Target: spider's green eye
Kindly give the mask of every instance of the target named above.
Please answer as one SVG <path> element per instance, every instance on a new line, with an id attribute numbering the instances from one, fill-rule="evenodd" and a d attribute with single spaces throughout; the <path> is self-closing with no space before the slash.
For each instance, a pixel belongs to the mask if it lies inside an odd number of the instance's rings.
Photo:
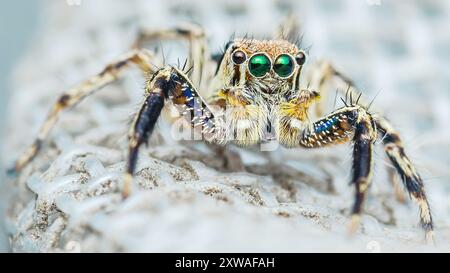
<path id="1" fill-rule="evenodd" d="M 278 56 L 274 64 L 274 70 L 278 76 L 285 78 L 291 76 L 294 70 L 294 63 L 293 58 L 286 54 L 281 54 L 283 55 Z"/>
<path id="2" fill-rule="evenodd" d="M 268 73 L 270 71 L 271 67 L 271 62 L 269 58 L 266 55 L 262 54 L 255 54 L 249 61 L 249 70 L 252 75 L 256 77 L 262 77 Z"/>

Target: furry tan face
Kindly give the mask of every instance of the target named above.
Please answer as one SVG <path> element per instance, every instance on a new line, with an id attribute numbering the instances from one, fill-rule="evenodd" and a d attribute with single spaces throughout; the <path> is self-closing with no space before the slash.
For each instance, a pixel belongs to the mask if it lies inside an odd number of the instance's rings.
<path id="1" fill-rule="evenodd" d="M 237 49 L 241 49 L 249 55 L 259 52 L 266 52 L 273 60 L 277 56 L 284 53 L 290 54 L 294 56 L 300 51 L 297 46 L 285 40 L 264 40 L 242 39 L 238 39 L 234 41 L 233 46 Z"/>
<path id="2" fill-rule="evenodd" d="M 298 84 L 301 68 L 305 61 L 306 55 L 304 51 L 300 49 L 296 45 L 284 40 L 265 40 L 243 39 L 236 39 L 230 43 L 224 54 L 223 60 L 219 71 L 223 78 L 224 86 L 228 88 L 237 87 L 244 87 L 255 92 L 259 92 L 267 94 L 284 93 L 295 88 L 296 83 Z"/>

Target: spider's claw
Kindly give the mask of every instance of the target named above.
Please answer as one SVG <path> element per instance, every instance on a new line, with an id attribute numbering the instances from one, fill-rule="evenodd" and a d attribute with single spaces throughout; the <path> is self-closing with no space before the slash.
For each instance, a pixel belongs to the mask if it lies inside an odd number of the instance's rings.
<path id="1" fill-rule="evenodd" d="M 20 164 L 19 160 L 16 160 L 10 167 L 6 169 L 6 173 L 7 177 L 14 178 L 18 177 L 17 176 L 22 170 L 24 166 Z"/>
<path id="2" fill-rule="evenodd" d="M 355 214 L 353 215 L 352 215 L 350 223 L 348 229 L 348 234 L 351 236 L 355 235 L 358 230 L 360 226 L 360 216 L 356 214 Z"/>
<path id="3" fill-rule="evenodd" d="M 125 199 L 130 196 L 132 183 L 133 178 L 131 174 L 130 173 L 126 173 L 124 179 L 124 183 L 122 193 L 122 198 Z"/>
<path id="4" fill-rule="evenodd" d="M 434 234 L 432 230 L 430 230 L 426 232 L 425 237 L 426 244 L 431 246 L 435 246 Z"/>
<path id="5" fill-rule="evenodd" d="M 17 164 L 14 164 L 14 165 L 8 168 L 7 167 L 6 173 L 8 177 L 12 178 L 16 178 L 19 172 L 19 169 L 17 168 Z"/>

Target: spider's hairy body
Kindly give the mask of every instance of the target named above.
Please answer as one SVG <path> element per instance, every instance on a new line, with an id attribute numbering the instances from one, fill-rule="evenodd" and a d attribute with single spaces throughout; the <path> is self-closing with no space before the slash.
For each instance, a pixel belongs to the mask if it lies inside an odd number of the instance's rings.
<path id="1" fill-rule="evenodd" d="M 124 181 L 123 197 L 130 195 L 131 182 L 136 170 L 139 148 L 149 140 L 163 109 L 170 105 L 174 106 L 178 112 L 206 141 L 221 144 L 233 143 L 242 146 L 246 146 L 275 141 L 288 148 L 316 148 L 345 143 L 353 143 L 352 183 L 355 187 L 355 201 L 352 210 L 351 230 L 355 231 L 358 226 L 360 216 L 373 176 L 373 148 L 378 137 L 382 138 L 386 153 L 408 192 L 420 207 L 420 223 L 426 234 L 427 240 L 432 241 L 433 222 L 422 179 L 407 156 L 399 135 L 383 116 L 371 114 L 364 103 L 360 103 L 360 96 L 354 101 L 353 96 L 356 89 L 351 81 L 326 62 L 315 63 L 311 73 L 303 77 L 302 70 L 306 60 L 306 53 L 292 38 L 299 31 L 291 22 L 276 39 L 260 40 L 241 38 L 229 41 L 219 59 L 215 59 L 207 52 L 205 33 L 199 26 L 189 25 L 175 29 L 142 31 L 134 44 L 138 47 L 108 65 L 98 74 L 63 93 L 54 105 L 34 142 L 15 163 L 12 172 L 17 172 L 24 168 L 38 153 L 62 111 L 71 107 L 106 85 L 120 78 L 129 64 L 135 64 L 146 74 L 152 75 L 147 79 L 144 100 L 130 127 L 127 163 Z M 190 64 L 201 64 L 188 69 L 166 65 L 154 70 L 151 64 L 156 55 L 141 46 L 147 41 L 157 39 L 173 39 L 188 40 L 190 45 Z M 327 86 L 335 77 L 350 85 L 343 101 L 345 106 L 326 114 L 322 113 L 323 104 L 320 99 L 326 96 Z M 316 103 L 316 116 L 311 115 L 310 107 Z M 216 69 L 210 69 L 207 64 L 214 64 Z"/>
<path id="2" fill-rule="evenodd" d="M 236 65 L 231 61 L 233 51 L 240 50 L 249 56 L 259 53 L 265 53 L 272 60 L 283 53 L 295 56 L 302 52 L 297 45 L 281 39 L 273 40 L 236 39 L 228 44 L 216 75 L 222 84 L 217 95 L 223 102 L 228 123 L 227 132 L 233 135 L 228 135 L 226 139 L 231 139 L 237 145 L 245 146 L 268 141 L 277 141 L 281 144 L 289 147 L 295 146 L 295 142 L 303 129 L 308 125 L 308 110 L 311 105 L 319 97 L 317 92 L 306 90 L 297 91 L 302 68 L 298 66 L 292 76 L 287 79 L 281 78 L 273 71 L 261 78 L 253 77 L 244 65 Z"/>

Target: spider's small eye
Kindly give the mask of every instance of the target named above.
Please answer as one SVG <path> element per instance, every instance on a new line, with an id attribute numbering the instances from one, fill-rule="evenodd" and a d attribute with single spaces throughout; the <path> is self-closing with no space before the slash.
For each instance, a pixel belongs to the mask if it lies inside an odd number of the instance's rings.
<path id="1" fill-rule="evenodd" d="M 276 59 L 273 66 L 274 70 L 279 77 L 285 78 L 290 77 L 294 71 L 294 62 L 291 56 L 290 56 L 286 54 L 280 54 Z"/>
<path id="2" fill-rule="evenodd" d="M 240 50 L 236 50 L 238 51 L 233 52 L 232 56 L 232 60 L 234 64 L 239 65 L 245 62 L 247 58 L 247 57 L 246 53 Z"/>
<path id="3" fill-rule="evenodd" d="M 252 75 L 256 77 L 262 77 L 264 76 L 270 71 L 271 67 L 271 62 L 269 58 L 264 54 L 256 54 L 250 58 L 249 65 L 249 70 Z"/>
<path id="4" fill-rule="evenodd" d="M 301 66 L 302 65 L 306 62 L 306 54 L 303 52 L 299 52 L 295 59 L 296 59 L 297 64 Z"/>

